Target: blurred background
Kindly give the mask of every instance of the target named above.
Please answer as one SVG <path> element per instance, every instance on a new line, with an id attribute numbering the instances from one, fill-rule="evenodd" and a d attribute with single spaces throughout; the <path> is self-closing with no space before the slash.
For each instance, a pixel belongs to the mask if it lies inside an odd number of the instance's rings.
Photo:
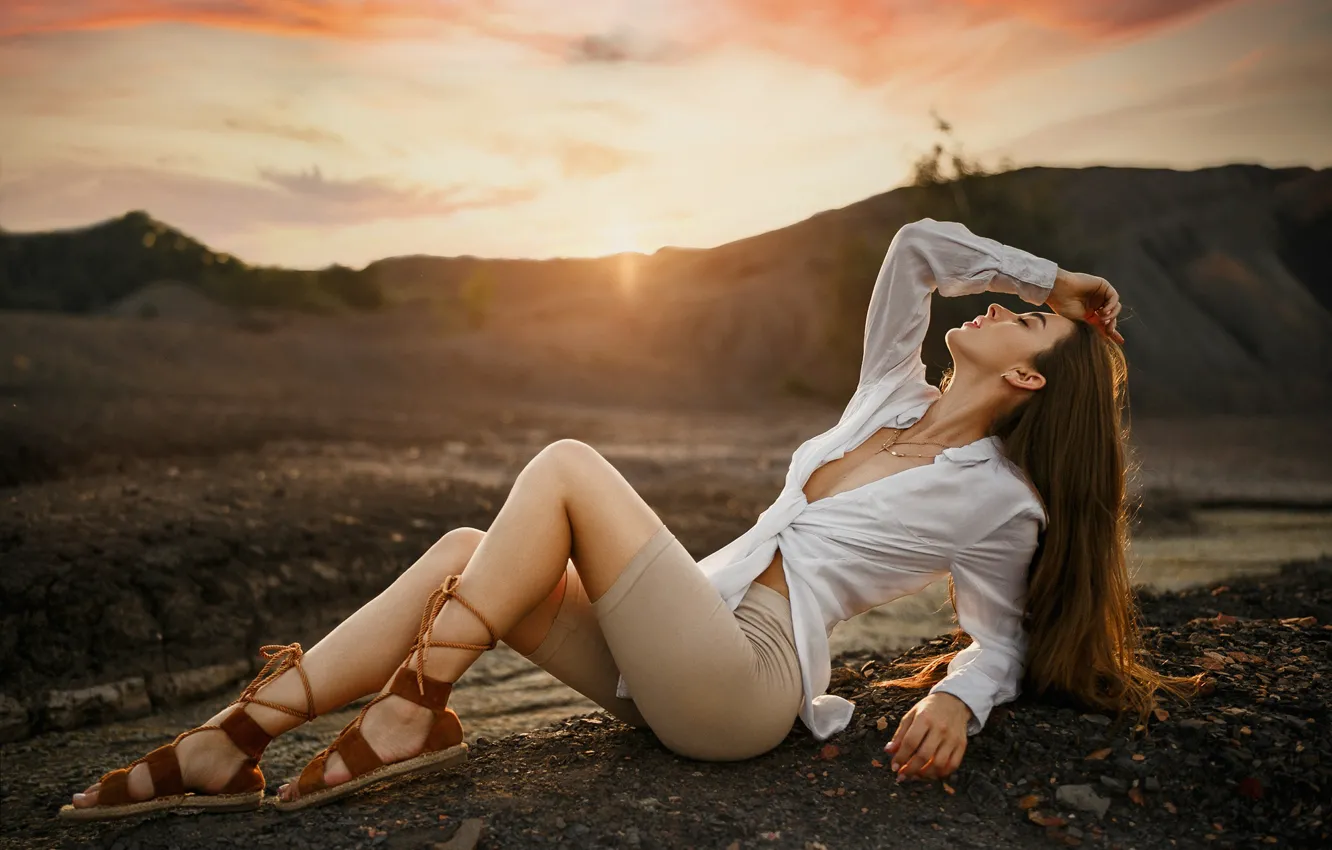
<path id="1" fill-rule="evenodd" d="M 1167 590 L 1332 554 L 1332 284 L 1325 255 L 1332 243 L 1332 9 L 1317 0 L 1123 2 L 1034 0 L 709 0 L 382 0 L 72 0 L 0 5 L 0 740 L 137 715 L 231 688 L 264 642 L 314 641 L 455 526 L 487 528 L 521 466 L 551 440 L 587 440 L 622 470 L 697 558 L 739 536 L 778 493 L 793 449 L 837 420 L 856 380 L 868 296 L 888 242 L 901 224 L 930 215 L 1112 281 L 1122 294 L 1135 466 L 1133 564 L 1140 585 Z M 592 706 L 505 648 L 486 655 L 469 676 L 465 707 L 483 730 L 513 730 Z M 949 628 L 950 612 L 938 587 L 838 626 L 833 648 L 897 649 Z M 1025 310 L 1015 298 L 988 295 L 936 300 L 925 356 L 935 381 L 947 363 L 941 335 L 994 301 Z"/>

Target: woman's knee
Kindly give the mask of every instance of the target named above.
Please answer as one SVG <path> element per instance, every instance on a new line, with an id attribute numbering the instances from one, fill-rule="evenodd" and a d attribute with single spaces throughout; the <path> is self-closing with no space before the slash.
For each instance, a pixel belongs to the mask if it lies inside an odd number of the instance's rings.
<path id="1" fill-rule="evenodd" d="M 551 443 L 541 450 L 533 460 L 533 464 L 551 465 L 562 470 L 580 469 L 601 457 L 595 448 L 577 439 L 565 438 Z"/>

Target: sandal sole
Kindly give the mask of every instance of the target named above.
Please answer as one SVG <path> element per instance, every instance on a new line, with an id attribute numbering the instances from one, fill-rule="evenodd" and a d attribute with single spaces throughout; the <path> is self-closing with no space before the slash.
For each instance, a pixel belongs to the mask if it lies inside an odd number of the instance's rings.
<path id="1" fill-rule="evenodd" d="M 120 819 L 162 811 L 183 809 L 218 813 L 252 811 L 259 809 L 262 804 L 263 792 L 258 791 L 243 794 L 229 795 L 201 795 L 189 794 L 149 799 L 139 802 L 115 806 L 76 807 L 68 803 L 58 811 L 58 818 L 75 821 L 88 821 Z"/>
<path id="2" fill-rule="evenodd" d="M 370 785 L 390 779 L 413 775 L 425 775 L 451 767 L 468 760 L 468 744 L 462 743 L 449 748 L 387 765 L 329 788 L 316 791 L 289 802 L 276 798 L 268 804 L 281 811 L 288 812 L 324 804 L 349 795 Z"/>

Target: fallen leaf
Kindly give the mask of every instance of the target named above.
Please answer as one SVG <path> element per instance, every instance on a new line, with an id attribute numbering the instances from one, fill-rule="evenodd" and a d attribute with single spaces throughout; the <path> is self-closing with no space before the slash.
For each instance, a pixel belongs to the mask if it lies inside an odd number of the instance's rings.
<path id="1" fill-rule="evenodd" d="M 1136 762 L 1140 762 L 1145 760 L 1146 756 L 1140 753 L 1135 753 L 1131 755 L 1131 759 Z"/>
<path id="2" fill-rule="evenodd" d="M 1057 827 L 1067 825 L 1067 820 L 1061 817 L 1044 814 L 1034 809 L 1027 811 L 1027 816 L 1030 821 L 1042 827 Z"/>
<path id="3" fill-rule="evenodd" d="M 941 782 L 943 789 L 947 794 L 951 795 L 955 795 L 955 789 L 946 782 Z"/>
<path id="4" fill-rule="evenodd" d="M 1166 801 L 1163 805 L 1166 810 L 1173 815 L 1178 813 L 1176 806 L 1170 801 Z"/>
<path id="5" fill-rule="evenodd" d="M 827 797 L 833 797 L 838 796 L 836 789 L 826 789 L 822 791 L 823 795 Z"/>
<path id="6" fill-rule="evenodd" d="M 820 751 L 819 758 L 825 760 L 831 760 L 836 758 L 840 754 L 840 750 L 838 746 L 834 744 L 825 744 Z"/>
<path id="7" fill-rule="evenodd" d="M 1218 613 L 1214 620 L 1217 625 L 1228 625 L 1236 623 L 1238 618 L 1234 616 L 1222 613 Z"/>
<path id="8" fill-rule="evenodd" d="M 1127 796 L 1136 804 L 1140 806 L 1145 805 L 1145 801 L 1144 796 L 1140 788 L 1134 787 L 1127 792 Z"/>
<path id="9" fill-rule="evenodd" d="M 880 731 L 885 731 L 888 725 L 886 717 L 881 716 L 876 722 L 876 728 Z"/>
<path id="10" fill-rule="evenodd" d="M 1313 616 L 1306 616 L 1304 617 L 1299 617 L 1283 618 L 1279 621 L 1284 625 L 1310 627 L 1317 625 L 1317 619 Z"/>
<path id="11" fill-rule="evenodd" d="M 1226 585 L 1220 585 L 1212 590 L 1211 593 L 1214 597 L 1219 595 L 1231 589 Z"/>
<path id="12" fill-rule="evenodd" d="M 1103 760 L 1111 754 L 1112 750 L 1111 748 L 1102 748 L 1104 749 L 1099 749 L 1087 755 L 1084 760 Z"/>
<path id="13" fill-rule="evenodd" d="M 876 759 L 872 759 L 871 762 L 872 766 L 876 768 L 882 768 L 883 764 Z"/>
<path id="14" fill-rule="evenodd" d="M 1158 722 L 1165 722 L 1169 717 L 1169 712 L 1164 709 L 1156 708 L 1153 713 Z"/>
<path id="15" fill-rule="evenodd" d="M 1025 810 L 1033 809 L 1040 801 L 1041 797 L 1035 794 L 1030 794 L 1021 798 L 1018 803 L 1019 808 Z"/>

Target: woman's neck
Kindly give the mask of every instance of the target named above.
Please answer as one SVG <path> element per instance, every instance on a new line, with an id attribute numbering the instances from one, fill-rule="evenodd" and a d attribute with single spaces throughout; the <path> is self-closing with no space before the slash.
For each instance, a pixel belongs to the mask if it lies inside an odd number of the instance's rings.
<path id="1" fill-rule="evenodd" d="M 995 399 L 985 397 L 984 393 L 970 391 L 953 383 L 926 411 L 920 419 L 902 433 L 899 442 L 921 441 L 949 446 L 960 446 L 970 444 L 987 436 L 989 427 L 994 418 Z"/>

